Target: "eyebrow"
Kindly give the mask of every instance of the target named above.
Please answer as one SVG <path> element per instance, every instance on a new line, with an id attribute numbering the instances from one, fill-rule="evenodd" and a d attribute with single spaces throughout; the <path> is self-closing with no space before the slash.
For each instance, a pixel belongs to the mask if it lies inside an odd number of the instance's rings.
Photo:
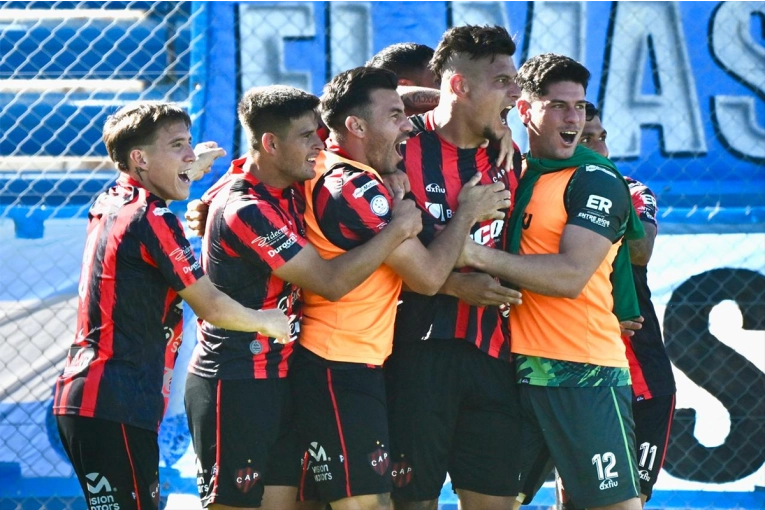
<path id="1" fill-rule="evenodd" d="M 187 137 L 179 136 L 169 141 L 168 144 L 171 145 L 180 141 L 182 142 L 185 141 L 191 142 L 192 138 L 191 136 Z"/>

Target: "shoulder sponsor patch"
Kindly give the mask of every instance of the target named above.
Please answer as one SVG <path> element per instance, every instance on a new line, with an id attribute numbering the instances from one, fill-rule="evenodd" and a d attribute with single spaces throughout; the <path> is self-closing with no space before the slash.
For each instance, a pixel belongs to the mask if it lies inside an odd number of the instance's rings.
<path id="1" fill-rule="evenodd" d="M 172 212 L 169 208 L 163 207 L 157 207 L 152 211 L 155 216 L 161 216 L 165 214 L 172 214 Z"/>
<path id="2" fill-rule="evenodd" d="M 383 195 L 376 195 L 370 202 L 370 206 L 371 210 L 375 215 L 380 216 L 384 216 L 389 212 L 390 208 L 388 201 Z"/>
<path id="3" fill-rule="evenodd" d="M 591 172 L 598 171 L 605 173 L 610 176 L 616 178 L 616 175 L 610 170 L 604 167 L 597 165 L 586 165 L 585 169 L 587 172 Z"/>
<path id="4" fill-rule="evenodd" d="M 353 198 L 359 198 L 364 195 L 365 192 L 379 185 L 378 181 L 371 180 L 360 187 L 353 192 Z"/>

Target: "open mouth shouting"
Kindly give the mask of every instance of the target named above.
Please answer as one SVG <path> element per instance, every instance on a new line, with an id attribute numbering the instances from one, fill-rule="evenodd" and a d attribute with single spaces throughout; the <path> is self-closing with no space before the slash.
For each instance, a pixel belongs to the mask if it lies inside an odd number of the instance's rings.
<path id="1" fill-rule="evenodd" d="M 189 174 L 190 173 L 192 169 L 188 169 L 183 172 L 179 173 L 178 176 L 180 181 L 185 184 L 190 184 L 192 179 L 191 178 Z"/>
<path id="2" fill-rule="evenodd" d="M 577 135 L 578 135 L 578 131 L 574 130 L 568 130 L 560 132 L 561 139 L 563 140 L 564 144 L 568 145 L 572 145 L 575 143 Z"/>

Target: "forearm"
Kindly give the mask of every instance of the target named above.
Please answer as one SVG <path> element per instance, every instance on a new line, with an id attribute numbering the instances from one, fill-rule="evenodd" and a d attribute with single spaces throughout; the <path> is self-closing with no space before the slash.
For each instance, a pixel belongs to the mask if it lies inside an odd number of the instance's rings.
<path id="1" fill-rule="evenodd" d="M 416 283 L 416 292 L 428 295 L 435 295 L 444 284 L 454 268 L 461 253 L 467 237 L 474 222 L 473 218 L 460 215 L 458 211 L 446 227 L 427 247 L 427 255 L 420 260 L 415 261 L 420 265 L 418 273 L 422 275 L 422 280 Z"/>
<path id="2" fill-rule="evenodd" d="M 189 303 L 197 316 L 202 319 L 217 327 L 233 331 L 255 332 L 264 329 L 264 322 L 263 313 L 259 310 L 250 309 L 245 307 L 222 292 L 214 292 L 205 299 L 204 305 L 194 304 Z"/>
<path id="3" fill-rule="evenodd" d="M 589 278 L 583 278 L 585 270 L 574 263 L 566 256 L 559 254 L 527 255 L 513 255 L 500 250 L 478 246 L 470 258 L 470 266 L 514 284 L 521 288 L 540 294 L 556 297 L 576 298 L 581 292 Z"/>
<path id="4" fill-rule="evenodd" d="M 390 224 L 367 242 L 339 256 L 327 261 L 327 267 L 322 269 L 326 276 L 325 281 L 321 287 L 319 294 L 331 301 L 336 301 L 340 299 L 367 279 L 401 243 L 407 239 L 406 232 Z"/>

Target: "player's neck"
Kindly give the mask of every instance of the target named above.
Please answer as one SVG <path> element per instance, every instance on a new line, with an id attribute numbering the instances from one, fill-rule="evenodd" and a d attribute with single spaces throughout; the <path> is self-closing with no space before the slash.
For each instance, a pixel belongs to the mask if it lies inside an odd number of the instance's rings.
<path id="1" fill-rule="evenodd" d="M 293 184 L 290 179 L 283 176 L 279 170 L 269 159 L 264 157 L 260 153 L 256 152 L 248 154 L 243 170 L 253 176 L 260 182 L 270 187 L 283 189 Z"/>
<path id="2" fill-rule="evenodd" d="M 453 145 L 463 149 L 471 149 L 479 147 L 486 142 L 484 136 L 476 135 L 469 123 L 469 112 L 462 108 L 458 102 L 441 102 L 434 110 L 433 118 L 437 134 L 442 138 Z"/>

